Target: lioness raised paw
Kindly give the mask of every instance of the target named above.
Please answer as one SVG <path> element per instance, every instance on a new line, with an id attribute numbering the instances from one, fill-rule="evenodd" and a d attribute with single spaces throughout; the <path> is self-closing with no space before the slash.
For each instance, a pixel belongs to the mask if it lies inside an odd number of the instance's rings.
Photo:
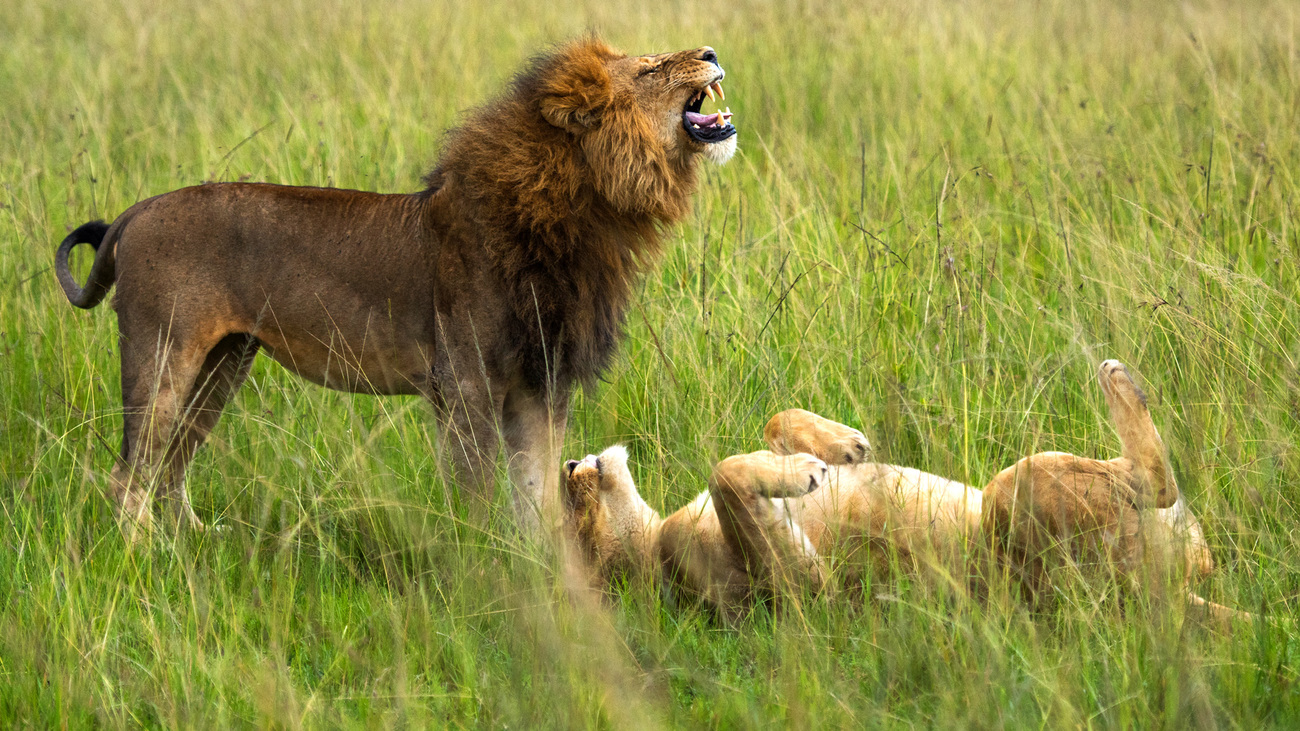
<path id="1" fill-rule="evenodd" d="M 747 486 L 760 496 L 771 498 L 786 498 L 802 496 L 825 484 L 828 473 L 827 463 L 811 454 L 801 453 L 785 456 L 768 451 L 761 451 L 748 454 L 732 456 L 720 462 L 715 469 L 715 480 L 736 489 Z"/>
<path id="2" fill-rule="evenodd" d="M 1124 365 L 1117 360 L 1105 360 L 1100 366 L 1098 377 L 1110 411 L 1115 428 L 1120 438 L 1123 458 L 1131 461 L 1140 505 L 1168 508 L 1178 499 L 1178 489 L 1166 459 L 1165 448 L 1148 410 L 1147 398 Z"/>
<path id="3" fill-rule="evenodd" d="M 860 464 L 866 461 L 871 450 L 869 442 L 860 431 L 802 409 L 790 409 L 774 415 L 765 426 L 764 437 L 772 451 L 779 455 L 788 455 L 802 452 L 811 454 L 833 465 Z"/>
<path id="4" fill-rule="evenodd" d="M 1127 411 L 1145 412 L 1147 408 L 1146 403 L 1146 396 L 1137 385 L 1123 363 L 1113 358 L 1100 363 L 1098 376 L 1105 398 L 1112 409 L 1121 408 Z"/>

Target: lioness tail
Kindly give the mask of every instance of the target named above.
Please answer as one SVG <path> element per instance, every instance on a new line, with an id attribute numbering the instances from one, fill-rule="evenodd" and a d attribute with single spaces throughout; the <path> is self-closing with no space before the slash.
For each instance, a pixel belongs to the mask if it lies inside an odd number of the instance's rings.
<path id="1" fill-rule="evenodd" d="M 72 305 L 85 309 L 93 308 L 103 300 L 115 280 L 115 254 L 113 245 L 101 246 L 111 226 L 100 219 L 82 225 L 67 236 L 57 248 L 55 267 L 57 278 Z M 95 259 L 85 285 L 80 287 L 70 271 L 69 256 L 72 249 L 79 244 L 90 244 L 96 251 Z"/>

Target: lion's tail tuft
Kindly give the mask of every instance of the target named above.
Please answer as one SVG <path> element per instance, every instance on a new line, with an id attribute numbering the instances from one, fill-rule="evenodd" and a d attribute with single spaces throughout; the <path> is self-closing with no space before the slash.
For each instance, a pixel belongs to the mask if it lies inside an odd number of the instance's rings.
<path id="1" fill-rule="evenodd" d="M 115 254 L 113 246 L 102 246 L 111 226 L 100 219 L 83 224 L 63 239 L 56 252 L 55 270 L 58 280 L 70 302 L 77 307 L 85 309 L 93 308 L 103 300 L 115 280 Z M 80 244 L 89 244 L 96 252 L 94 262 L 84 287 L 78 284 L 70 271 L 69 258 L 71 250 Z"/>

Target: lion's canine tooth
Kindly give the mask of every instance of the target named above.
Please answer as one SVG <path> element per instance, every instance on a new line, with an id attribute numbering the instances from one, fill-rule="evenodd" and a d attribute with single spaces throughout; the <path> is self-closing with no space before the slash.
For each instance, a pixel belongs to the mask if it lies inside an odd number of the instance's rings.
<path id="1" fill-rule="evenodd" d="M 710 99 L 717 101 L 715 96 L 713 87 L 711 86 L 706 87 L 705 94 L 706 92 Z"/>
<path id="2" fill-rule="evenodd" d="M 725 100 L 725 94 L 722 88 L 720 81 L 718 81 L 713 84 L 716 88 L 717 93 L 721 98 L 721 99 Z"/>

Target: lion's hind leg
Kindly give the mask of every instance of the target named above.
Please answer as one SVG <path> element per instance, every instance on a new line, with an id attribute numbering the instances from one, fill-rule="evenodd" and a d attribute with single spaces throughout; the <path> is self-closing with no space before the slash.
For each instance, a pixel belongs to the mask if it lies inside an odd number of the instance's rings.
<path id="1" fill-rule="evenodd" d="M 223 404 L 232 384 L 240 379 L 238 366 L 222 346 L 239 344 L 225 338 L 229 330 L 214 329 L 212 312 L 200 312 L 198 317 L 184 317 L 178 307 L 163 311 L 156 300 L 131 300 L 117 303 L 122 360 L 122 454 L 110 477 L 109 491 L 128 537 L 134 539 L 140 530 L 152 524 L 152 499 L 158 489 L 164 498 L 173 498 L 173 485 L 182 480 L 187 461 L 221 412 L 211 407 L 219 394 Z M 193 515 L 183 494 L 178 501 L 169 500 L 176 514 L 186 520 Z"/>
<path id="2" fill-rule="evenodd" d="M 802 409 L 790 409 L 774 415 L 767 423 L 764 430 L 764 438 L 772 451 L 778 455 L 791 455 L 802 452 L 816 456 L 829 464 L 857 464 L 865 462 L 870 452 L 870 444 L 860 431 Z"/>
<path id="3" fill-rule="evenodd" d="M 1142 484 L 1135 486 L 1148 491 L 1138 499 L 1152 503 L 1158 508 L 1169 508 L 1178 498 L 1178 489 L 1169 466 L 1164 445 L 1156 429 L 1147 407 L 1146 397 L 1122 363 L 1116 360 L 1106 360 L 1099 366 L 1099 379 L 1116 429 L 1121 439 L 1123 457 L 1132 463 L 1134 474 L 1139 477 Z"/>
<path id="4" fill-rule="evenodd" d="M 724 539 L 748 574 L 751 588 L 773 596 L 782 589 L 808 589 L 819 592 L 826 584 L 826 572 L 822 559 L 785 504 L 771 499 L 799 497 L 823 485 L 827 478 L 827 467 L 823 461 L 808 454 L 781 456 L 765 451 L 726 458 L 716 466 L 709 487 Z"/>
<path id="5" fill-rule="evenodd" d="M 179 425 L 170 443 L 167 460 L 168 472 L 164 495 L 168 508 L 178 524 L 201 530 L 204 526 L 193 510 L 185 485 L 185 472 L 195 453 L 218 422 L 226 404 L 238 390 L 248 375 L 260 345 L 256 339 L 246 334 L 231 334 L 220 340 L 207 354 L 185 401 L 186 407 Z"/>
<path id="6" fill-rule="evenodd" d="M 151 507 L 153 492 L 164 477 L 162 473 L 172 440 L 183 417 L 188 396 L 213 344 L 182 336 L 184 329 L 173 325 L 171 334 L 148 326 L 141 332 L 120 316 L 124 432 L 122 453 L 110 476 L 110 492 L 129 538 L 134 539 L 138 531 L 151 526 Z"/>

